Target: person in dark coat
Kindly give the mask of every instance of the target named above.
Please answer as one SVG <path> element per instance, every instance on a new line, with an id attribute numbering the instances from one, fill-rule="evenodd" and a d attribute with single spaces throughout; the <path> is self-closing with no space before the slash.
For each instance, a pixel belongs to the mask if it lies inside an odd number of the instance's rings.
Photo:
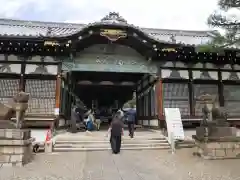
<path id="1" fill-rule="evenodd" d="M 110 139 L 111 148 L 113 153 L 116 154 L 120 153 L 121 145 L 121 140 L 123 133 L 123 129 L 124 125 L 122 121 L 121 120 L 121 116 L 118 112 L 113 119 L 111 123 L 111 125 L 109 131 L 111 132 Z"/>
<path id="2" fill-rule="evenodd" d="M 80 111 L 78 107 L 76 105 L 72 105 L 71 114 L 71 120 L 70 129 L 72 133 L 76 133 L 77 131 L 77 122 L 81 121 L 80 120 L 80 116 L 79 111 Z"/>
<path id="3" fill-rule="evenodd" d="M 136 110 L 135 110 L 133 105 L 131 105 L 130 109 L 128 111 L 124 111 L 126 115 L 126 119 L 128 127 L 129 135 L 132 139 L 134 136 L 134 129 L 135 129 L 134 127 L 136 119 Z"/>

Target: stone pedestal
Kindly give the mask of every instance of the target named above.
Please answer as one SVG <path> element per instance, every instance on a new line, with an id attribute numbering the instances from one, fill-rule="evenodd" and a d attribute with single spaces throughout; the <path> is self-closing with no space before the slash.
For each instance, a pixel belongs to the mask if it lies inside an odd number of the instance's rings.
<path id="1" fill-rule="evenodd" d="M 208 126 L 204 126 L 198 127 L 196 129 L 196 135 L 198 138 L 199 139 L 203 139 L 205 137 L 222 138 L 220 137 L 236 137 L 237 135 L 237 129 L 234 127 L 226 127 L 228 126 L 223 127 L 219 127 L 214 125 L 215 124 L 211 125 L 211 123 L 208 123 Z"/>
<path id="2" fill-rule="evenodd" d="M 0 129 L 16 129 L 15 123 L 9 120 L 0 120 Z"/>
<path id="3" fill-rule="evenodd" d="M 8 166 L 12 167 L 13 166 L 22 166 L 27 163 L 31 161 L 33 157 L 32 148 L 32 143 L 34 139 L 32 138 L 31 137 L 31 132 L 30 130 L 18 129 L 0 129 L 0 166 L 4 166 L 2 167 Z"/>
<path id="4" fill-rule="evenodd" d="M 197 155 L 205 159 L 236 159 L 240 158 L 240 137 L 220 137 L 222 138 L 216 137 L 218 138 L 211 137 L 203 139 L 196 137 L 198 136 L 193 136 L 194 141 L 195 139 L 196 150 L 193 155 Z"/>

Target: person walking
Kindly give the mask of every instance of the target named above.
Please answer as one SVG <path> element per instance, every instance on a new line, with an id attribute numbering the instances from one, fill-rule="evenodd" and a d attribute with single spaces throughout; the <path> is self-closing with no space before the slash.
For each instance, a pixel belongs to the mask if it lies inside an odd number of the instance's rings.
<path id="1" fill-rule="evenodd" d="M 99 131 L 100 129 L 102 119 L 100 113 L 100 111 L 97 111 L 95 117 L 95 122 L 96 130 Z"/>
<path id="2" fill-rule="evenodd" d="M 86 122 L 86 129 L 87 131 L 85 132 L 89 132 L 93 130 L 94 128 L 94 116 L 91 109 L 90 109 L 87 114 L 88 114 L 88 116 Z"/>
<path id="3" fill-rule="evenodd" d="M 120 153 L 121 145 L 121 141 L 123 133 L 123 128 L 124 126 L 119 113 L 116 113 L 116 114 L 111 123 L 111 125 L 108 131 L 109 133 L 110 131 L 110 140 L 111 148 L 113 153 L 116 154 Z"/>
<path id="4" fill-rule="evenodd" d="M 71 121 L 70 128 L 71 132 L 73 133 L 77 133 L 77 122 L 81 121 L 80 120 L 79 112 L 79 108 L 75 105 L 72 105 L 71 114 L 71 119 L 70 123 Z"/>
<path id="5" fill-rule="evenodd" d="M 120 116 L 122 121 L 124 122 L 124 116 L 125 116 L 123 111 L 120 109 L 116 112 L 119 113 Z"/>
<path id="6" fill-rule="evenodd" d="M 102 120 L 100 116 L 99 118 L 96 119 L 96 128 L 98 132 L 100 129 L 101 124 Z"/>
<path id="7" fill-rule="evenodd" d="M 133 105 L 131 105 L 130 109 L 127 111 L 125 111 L 126 117 L 127 124 L 128 126 L 129 135 L 132 139 L 134 136 L 134 128 L 136 117 L 136 110 L 135 110 Z M 123 111 L 124 113 L 124 110 L 122 110 Z"/>

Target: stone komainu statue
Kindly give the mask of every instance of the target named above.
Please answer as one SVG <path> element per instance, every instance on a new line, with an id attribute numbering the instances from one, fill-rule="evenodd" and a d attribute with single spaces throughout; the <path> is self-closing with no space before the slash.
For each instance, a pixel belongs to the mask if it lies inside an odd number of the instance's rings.
<path id="1" fill-rule="evenodd" d="M 203 117 L 202 121 L 201 122 L 202 125 L 206 125 L 207 123 L 208 118 L 209 120 L 209 115 L 210 111 L 205 104 L 202 109 Z"/>
<path id="2" fill-rule="evenodd" d="M 219 103 L 218 98 L 208 94 L 205 94 L 200 97 L 204 105 L 203 109 L 202 110 L 203 114 L 203 118 L 202 125 L 206 125 L 210 123 L 211 122 L 216 124 L 217 125 L 226 125 L 227 123 L 227 113 L 224 107 L 220 107 Z"/>
<path id="3" fill-rule="evenodd" d="M 213 121 L 215 121 L 217 125 L 222 126 L 228 125 L 227 124 L 227 120 L 228 114 L 225 108 L 224 107 L 220 107 L 219 102 L 217 98 L 215 98 L 215 100 L 213 102 L 212 111 L 211 109 L 212 117 Z"/>
<path id="4" fill-rule="evenodd" d="M 13 118 L 15 114 L 16 116 L 16 128 L 22 128 L 22 121 L 23 123 L 25 113 L 28 107 L 29 95 L 29 93 L 24 93 L 26 92 L 21 91 L 13 97 L 12 101 L 7 104 L 4 104 L 0 103 L 0 118 L 3 120 L 11 120 L 12 116 Z"/>

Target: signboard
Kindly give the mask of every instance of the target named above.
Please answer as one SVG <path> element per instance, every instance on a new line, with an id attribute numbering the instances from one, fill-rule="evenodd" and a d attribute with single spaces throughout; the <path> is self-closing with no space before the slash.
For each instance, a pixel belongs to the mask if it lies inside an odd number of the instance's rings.
<path id="1" fill-rule="evenodd" d="M 125 38 L 127 37 L 127 33 L 126 32 L 122 30 L 112 29 L 102 29 L 100 33 L 100 35 L 105 37 L 109 39 L 111 41 L 116 41 L 121 38 Z"/>
<path id="2" fill-rule="evenodd" d="M 44 46 L 60 46 L 60 44 L 56 41 L 45 41 L 44 44 Z"/>
<path id="3" fill-rule="evenodd" d="M 167 124 L 167 127 L 169 142 L 172 137 L 170 136 L 173 135 L 173 139 L 178 140 L 184 140 L 184 133 L 183 126 L 181 118 L 181 114 L 179 108 L 164 108 L 166 124 Z"/>
<path id="4" fill-rule="evenodd" d="M 164 48 L 162 49 L 161 50 L 161 51 L 166 52 L 177 52 L 177 50 L 173 48 Z"/>

